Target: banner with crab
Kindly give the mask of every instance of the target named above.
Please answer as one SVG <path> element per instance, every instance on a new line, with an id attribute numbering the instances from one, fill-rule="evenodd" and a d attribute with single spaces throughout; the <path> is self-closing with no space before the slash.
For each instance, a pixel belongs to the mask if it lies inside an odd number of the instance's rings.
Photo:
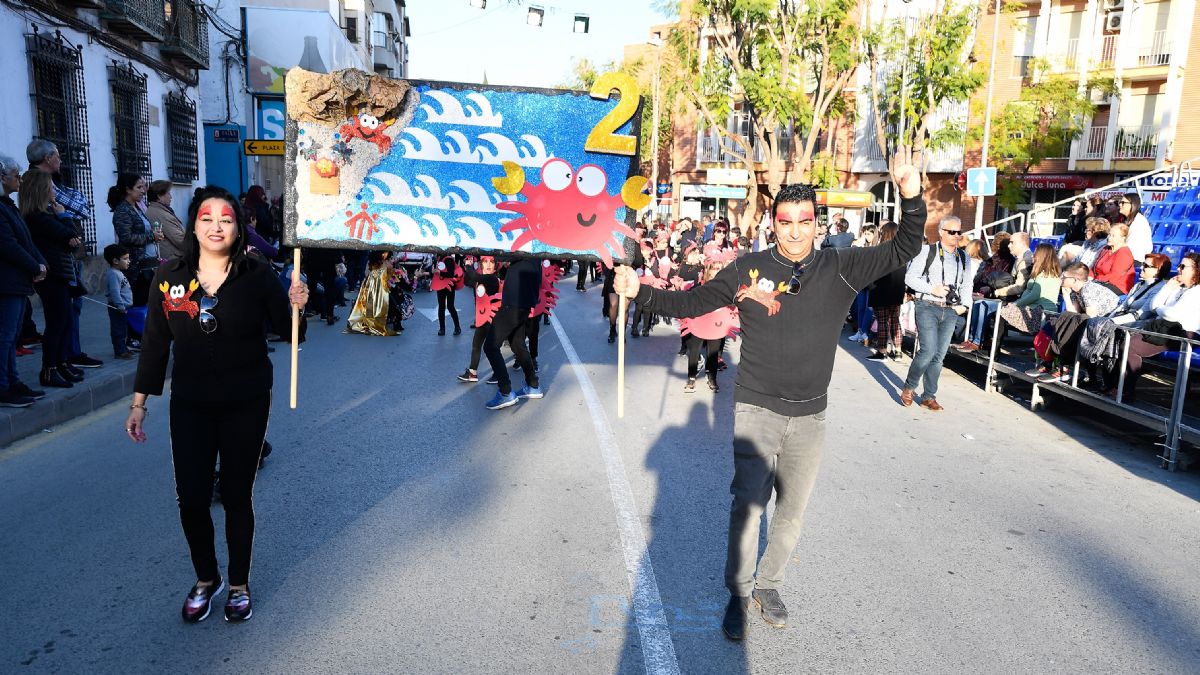
<path id="1" fill-rule="evenodd" d="M 615 72 L 600 77 L 590 92 L 391 79 L 351 69 L 322 75 L 296 68 L 286 78 L 287 124 L 285 244 L 304 247 L 377 248 L 602 260 L 608 264 L 625 259 L 625 238 L 634 236 L 631 226 L 637 211 L 649 204 L 645 179 L 635 175 L 640 97 L 635 80 Z"/>

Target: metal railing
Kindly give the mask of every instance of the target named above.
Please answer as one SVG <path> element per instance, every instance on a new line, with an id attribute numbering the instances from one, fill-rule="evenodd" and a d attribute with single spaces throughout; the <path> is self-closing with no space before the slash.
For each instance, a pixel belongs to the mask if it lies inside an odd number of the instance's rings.
<path id="1" fill-rule="evenodd" d="M 1007 226 L 1005 230 L 1018 231 L 1027 231 L 1029 222 L 1041 222 L 1033 219 L 1034 214 L 1039 215 L 1046 211 L 1052 211 L 1081 197 L 1085 199 L 1095 194 L 1107 192 L 1124 185 L 1131 184 L 1135 187 L 1142 178 L 1158 174 L 1171 174 L 1173 185 L 1191 184 L 1190 179 L 1185 182 L 1180 176 L 1185 172 L 1191 177 L 1193 164 L 1200 164 L 1200 157 L 1196 157 L 1167 168 L 1153 169 L 1105 186 L 1087 190 L 1084 194 L 1070 197 L 1027 211 L 1019 212 L 984 225 L 979 229 L 963 233 L 973 238 L 983 238 L 989 245 L 995 233 L 1001 226 Z"/>
<path id="2" fill-rule="evenodd" d="M 1114 159 L 1151 159 L 1157 156 L 1159 141 L 1159 131 L 1156 125 L 1142 125 L 1138 126 L 1124 126 L 1118 127 L 1113 156 Z"/>
<path id="3" fill-rule="evenodd" d="M 1097 65 L 1101 67 L 1113 67 L 1116 60 L 1119 35 L 1107 35 L 1103 36 L 1097 58 Z"/>
<path id="4" fill-rule="evenodd" d="M 1089 160 L 1098 160 L 1103 159 L 1107 140 L 1107 126 L 1092 126 L 1084 131 L 1081 146 L 1080 159 Z"/>
<path id="5" fill-rule="evenodd" d="M 1068 72 L 1077 70 L 1078 59 L 1079 38 L 1071 38 L 1066 41 L 1065 48 L 1061 51 L 1052 53 L 1048 59 L 1051 70 L 1055 72 Z"/>
<path id="6" fill-rule="evenodd" d="M 1157 66 L 1168 65 L 1171 53 L 1171 43 L 1168 30 L 1160 30 L 1154 32 L 1148 41 L 1140 50 L 1138 56 L 1138 66 Z"/>
<path id="7" fill-rule="evenodd" d="M 1173 471 L 1177 468 L 1179 445 L 1185 431 L 1194 437 L 1200 436 L 1200 431 L 1184 424 L 1184 411 L 1193 351 L 1200 344 L 1200 340 L 1148 331 L 1128 325 L 1116 325 L 1116 330 L 1124 335 L 1118 367 L 1118 377 L 1115 398 L 1110 400 L 1103 392 L 1098 393 L 1084 390 L 1079 387 L 1080 363 L 1078 351 L 1072 364 L 1069 381 L 1042 382 L 1036 379 L 1032 379 L 1033 389 L 1030 399 L 1030 409 L 1037 410 L 1045 405 L 1040 389 L 1044 386 L 1054 386 L 1060 394 L 1070 392 L 1072 398 L 1094 403 L 1098 402 L 1119 411 L 1124 418 L 1143 423 L 1151 422 L 1155 429 L 1160 423 L 1164 431 L 1163 454 L 1158 456 L 1164 468 Z M 1170 346 L 1179 344 L 1171 402 L 1166 415 L 1124 402 L 1130 340 L 1131 335 L 1160 338 Z M 997 308 L 992 332 L 990 348 L 985 358 L 987 362 L 984 386 L 986 393 L 998 392 L 998 374 L 1002 371 L 1011 376 L 1017 375 L 1017 370 L 1007 365 L 998 366 L 998 361 L 1001 332 L 1004 322 Z M 1047 319 L 1057 313 L 1046 313 Z"/>
<path id="8" fill-rule="evenodd" d="M 159 41 L 165 36 L 166 22 L 165 5 L 162 0 L 105 0 L 105 9 L 101 11 L 101 18 L 115 25 L 125 28 L 138 37 L 152 41 Z"/>
<path id="9" fill-rule="evenodd" d="M 161 49 L 165 55 L 185 60 L 191 65 L 200 69 L 209 69 L 208 16 L 191 0 L 178 0 L 174 3 L 167 29 L 168 34 Z"/>

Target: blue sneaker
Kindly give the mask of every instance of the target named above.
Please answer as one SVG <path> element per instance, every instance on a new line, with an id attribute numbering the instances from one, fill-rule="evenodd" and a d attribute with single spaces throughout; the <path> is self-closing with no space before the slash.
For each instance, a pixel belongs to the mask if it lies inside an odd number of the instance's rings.
<path id="1" fill-rule="evenodd" d="M 526 385 L 516 392 L 516 397 L 524 399 L 540 399 L 544 397 L 544 392 L 538 387 L 533 387 Z"/>
<path id="2" fill-rule="evenodd" d="M 493 410 L 497 410 L 518 404 L 518 397 L 511 392 L 507 394 L 497 392 L 495 396 L 485 404 L 487 409 Z"/>

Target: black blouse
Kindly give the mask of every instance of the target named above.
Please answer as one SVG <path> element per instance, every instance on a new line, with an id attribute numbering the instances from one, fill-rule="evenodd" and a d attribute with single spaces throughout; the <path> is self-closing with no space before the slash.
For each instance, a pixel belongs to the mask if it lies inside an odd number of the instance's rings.
<path id="1" fill-rule="evenodd" d="M 182 259 L 172 259 L 158 268 L 149 295 L 147 315 L 134 391 L 149 395 L 162 395 L 169 354 L 174 343 L 171 394 L 187 400 L 204 401 L 248 400 L 270 392 L 273 381 L 273 369 L 267 350 L 265 318 L 280 335 L 290 335 L 290 307 L 287 295 L 278 277 L 268 264 L 249 258 L 236 262 L 215 295 L 218 304 L 210 311 L 216 321 L 215 331 L 207 333 L 200 327 L 199 304 L 205 294 L 193 272 Z"/>

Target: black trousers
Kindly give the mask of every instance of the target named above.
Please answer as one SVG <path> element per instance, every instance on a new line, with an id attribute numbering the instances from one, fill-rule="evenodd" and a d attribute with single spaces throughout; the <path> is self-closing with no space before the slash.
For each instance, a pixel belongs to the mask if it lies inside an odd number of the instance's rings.
<path id="1" fill-rule="evenodd" d="M 705 357 L 705 367 L 707 376 L 710 381 L 715 381 L 718 364 L 718 358 L 722 349 L 723 340 L 704 340 L 688 334 L 684 339 L 688 350 L 688 379 L 693 379 L 698 375 L 699 358 L 703 349 Z"/>
<path id="2" fill-rule="evenodd" d="M 470 360 L 468 368 L 473 371 L 477 371 L 480 360 L 481 351 L 486 343 L 490 340 L 491 330 L 492 324 L 489 322 L 481 326 L 476 327 L 472 341 Z"/>
<path id="3" fill-rule="evenodd" d="M 536 362 L 538 355 L 538 345 L 543 315 L 537 315 L 537 316 L 527 319 L 525 331 L 528 345 L 528 351 L 532 361 Z"/>
<path id="4" fill-rule="evenodd" d="M 42 343 L 42 368 L 49 368 L 65 363 L 70 354 L 70 326 L 72 307 L 70 294 L 66 282 L 58 279 L 47 279 L 35 284 L 35 289 L 42 302 L 45 321 Z"/>
<path id="5" fill-rule="evenodd" d="M 445 315 L 448 310 L 452 318 L 455 330 L 460 330 L 460 325 L 458 315 L 454 304 L 455 296 L 455 292 L 453 288 L 437 290 L 439 327 L 443 333 L 445 330 Z"/>
<path id="6" fill-rule="evenodd" d="M 310 294 L 310 303 L 323 319 L 334 316 L 334 308 L 338 297 L 337 284 L 336 262 L 322 259 L 312 261 L 306 270 L 307 282 Z M 322 286 L 323 292 L 319 294 L 317 288 L 318 283 Z"/>
<path id="7" fill-rule="evenodd" d="M 253 510 L 252 491 L 269 419 L 271 397 L 270 392 L 248 401 L 196 402 L 171 397 L 170 406 L 171 443 L 177 496 L 182 525 L 198 581 L 213 581 L 220 578 L 214 543 L 214 528 L 210 512 L 216 463 L 219 455 L 221 467 L 221 500 L 225 513 L 225 526 L 229 555 L 228 580 L 231 585 L 247 585 L 250 571 L 255 518 Z"/>
<path id="8" fill-rule="evenodd" d="M 651 326 L 654 313 L 644 310 L 641 303 L 635 303 L 635 307 L 632 319 L 632 330 L 637 331 L 641 327 L 641 332 L 648 332 Z"/>
<path id="9" fill-rule="evenodd" d="M 500 348 L 504 341 L 508 340 L 517 362 L 523 372 L 527 384 L 532 387 L 539 387 L 538 376 L 534 371 L 531 357 L 526 347 L 525 331 L 529 310 L 510 307 L 501 307 L 491 322 L 491 339 L 485 341 L 484 350 L 495 375 L 500 392 L 506 394 L 512 392 L 511 383 Z"/>

